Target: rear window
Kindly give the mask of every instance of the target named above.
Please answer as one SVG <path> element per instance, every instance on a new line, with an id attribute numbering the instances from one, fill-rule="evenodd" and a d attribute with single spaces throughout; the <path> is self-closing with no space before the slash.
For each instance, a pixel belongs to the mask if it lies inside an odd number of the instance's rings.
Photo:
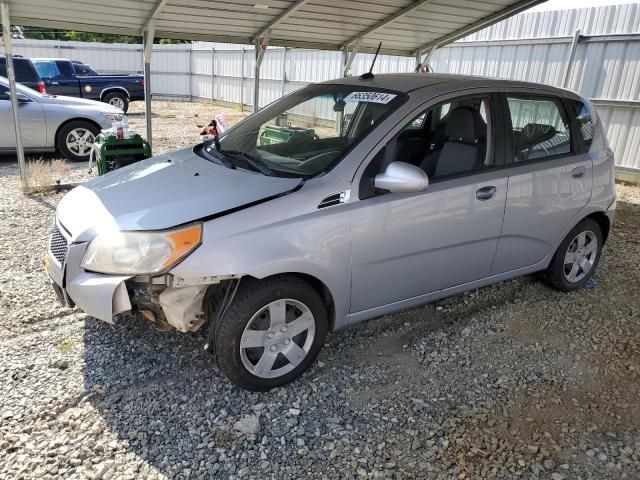
<path id="1" fill-rule="evenodd" d="M 88 65 L 74 63 L 74 68 L 77 76 L 90 76 L 97 75 L 97 74 L 91 67 L 87 66 Z"/>
<path id="2" fill-rule="evenodd" d="M 75 72 L 71 62 L 65 61 L 56 61 L 56 64 L 60 73 L 63 79 L 64 78 L 74 78 L 75 74 Z"/>
<path id="3" fill-rule="evenodd" d="M 559 99 L 550 97 L 536 97 L 509 95 L 507 97 L 513 132 L 515 162 L 520 162 L 554 157 L 571 153 L 571 143 L 569 126 L 565 116 L 564 109 Z"/>
<path id="4" fill-rule="evenodd" d="M 29 82 L 39 82 L 40 78 L 36 70 L 30 60 L 22 58 L 17 58 L 13 57 L 16 81 L 20 83 Z M 0 57 L 0 76 L 7 77 L 6 57 Z"/>

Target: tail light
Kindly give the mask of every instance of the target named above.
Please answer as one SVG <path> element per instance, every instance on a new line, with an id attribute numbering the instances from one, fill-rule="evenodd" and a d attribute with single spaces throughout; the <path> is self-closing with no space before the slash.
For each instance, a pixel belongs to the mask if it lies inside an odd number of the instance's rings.
<path id="1" fill-rule="evenodd" d="M 144 78 L 142 78 L 140 82 L 142 87 L 143 85 L 144 87 Z"/>
<path id="2" fill-rule="evenodd" d="M 45 85 L 43 81 L 39 81 L 38 84 L 38 90 L 41 94 L 45 94 L 46 92 Z"/>

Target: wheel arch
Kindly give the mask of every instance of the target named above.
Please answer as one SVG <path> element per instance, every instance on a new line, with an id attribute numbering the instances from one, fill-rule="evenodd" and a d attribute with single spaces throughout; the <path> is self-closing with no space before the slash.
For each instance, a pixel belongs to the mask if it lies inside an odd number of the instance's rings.
<path id="1" fill-rule="evenodd" d="M 104 101 L 104 98 L 110 93 L 118 91 L 123 93 L 126 95 L 127 99 L 130 99 L 130 95 L 129 91 L 125 88 L 120 86 L 108 86 L 110 87 L 105 87 L 100 93 L 100 101 Z"/>
<path id="2" fill-rule="evenodd" d="M 327 310 L 327 317 L 329 321 L 329 330 L 332 331 L 335 329 L 335 304 L 332 293 L 324 282 L 317 278 L 309 274 L 297 272 L 288 272 L 281 275 L 296 277 L 309 284 L 315 292 L 319 294 L 323 301 Z"/>
<path id="3" fill-rule="evenodd" d="M 336 312 L 335 301 L 331 292 L 327 285 L 320 279 L 308 273 L 296 272 L 283 272 L 258 278 L 250 275 L 246 276 L 257 282 L 260 282 L 272 279 L 278 277 L 294 277 L 308 284 L 322 299 L 326 309 L 329 322 L 329 330 L 333 331 L 335 328 Z"/>
<path id="4" fill-rule="evenodd" d="M 611 222 L 608 216 L 603 212 L 594 212 L 585 217 L 585 219 L 592 219 L 597 222 L 601 229 L 603 237 L 603 243 L 607 243 L 606 242 L 608 238 L 611 226 Z"/>

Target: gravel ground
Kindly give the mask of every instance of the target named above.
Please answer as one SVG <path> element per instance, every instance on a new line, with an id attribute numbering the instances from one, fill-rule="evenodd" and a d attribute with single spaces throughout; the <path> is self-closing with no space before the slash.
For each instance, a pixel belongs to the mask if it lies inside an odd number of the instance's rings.
<path id="1" fill-rule="evenodd" d="M 5 158 L 0 164 L 0 383 L 0 479 L 106 478 L 456 478 L 640 479 L 640 270 L 640 188 L 618 185 L 618 217 L 591 288 L 567 295 L 549 289 L 530 276 L 467 293 L 425 307 L 382 318 L 330 335 L 316 365 L 299 382 L 262 395 L 238 390 L 221 377 L 197 334 L 159 333 L 139 321 L 124 322 L 113 327 L 57 305 L 41 266 L 48 230 L 59 194 L 19 195 L 16 160 Z M 198 138 L 192 118 L 166 118 L 173 112 L 207 112 L 208 105 L 156 102 L 157 152 L 187 144 Z M 86 166 L 72 166 L 71 179 L 86 177 Z M 134 110 L 131 124 L 143 125 Z M 174 140 L 181 131 L 190 138 Z"/>

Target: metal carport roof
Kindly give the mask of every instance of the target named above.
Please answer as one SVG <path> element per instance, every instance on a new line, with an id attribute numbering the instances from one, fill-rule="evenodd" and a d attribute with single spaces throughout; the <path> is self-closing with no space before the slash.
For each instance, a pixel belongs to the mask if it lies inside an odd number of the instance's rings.
<path id="1" fill-rule="evenodd" d="M 0 14 L 5 38 L 9 36 L 9 24 L 80 31 L 129 35 L 142 35 L 144 44 L 145 108 L 148 140 L 151 144 L 151 115 L 150 62 L 154 38 L 170 38 L 244 44 L 255 44 L 254 106 L 258 105 L 260 66 L 266 45 L 333 50 L 343 50 L 346 70 L 356 52 L 372 52 L 382 42 L 381 53 L 395 55 L 416 55 L 417 65 L 422 63 L 422 54 L 463 37 L 547 0 L 350 0 L 330 1 L 308 0 L 16 0 L 0 0 Z M 8 60 L 8 76 L 11 87 L 17 150 L 23 188 L 27 190 L 24 159 L 21 144 L 10 38 L 4 43 Z"/>
<path id="2" fill-rule="evenodd" d="M 362 38 L 360 52 L 372 51 L 382 41 L 382 53 L 398 55 L 412 55 L 436 45 L 443 45 L 545 1 L 541 0 L 352 0 L 331 1 L 311 0 L 98 0 L 8 0 L 12 24 L 106 33 L 140 35 L 151 23 L 155 23 L 155 37 L 173 38 L 247 44 L 252 43 L 271 29 L 269 45 L 333 50 L 340 49 Z"/>

